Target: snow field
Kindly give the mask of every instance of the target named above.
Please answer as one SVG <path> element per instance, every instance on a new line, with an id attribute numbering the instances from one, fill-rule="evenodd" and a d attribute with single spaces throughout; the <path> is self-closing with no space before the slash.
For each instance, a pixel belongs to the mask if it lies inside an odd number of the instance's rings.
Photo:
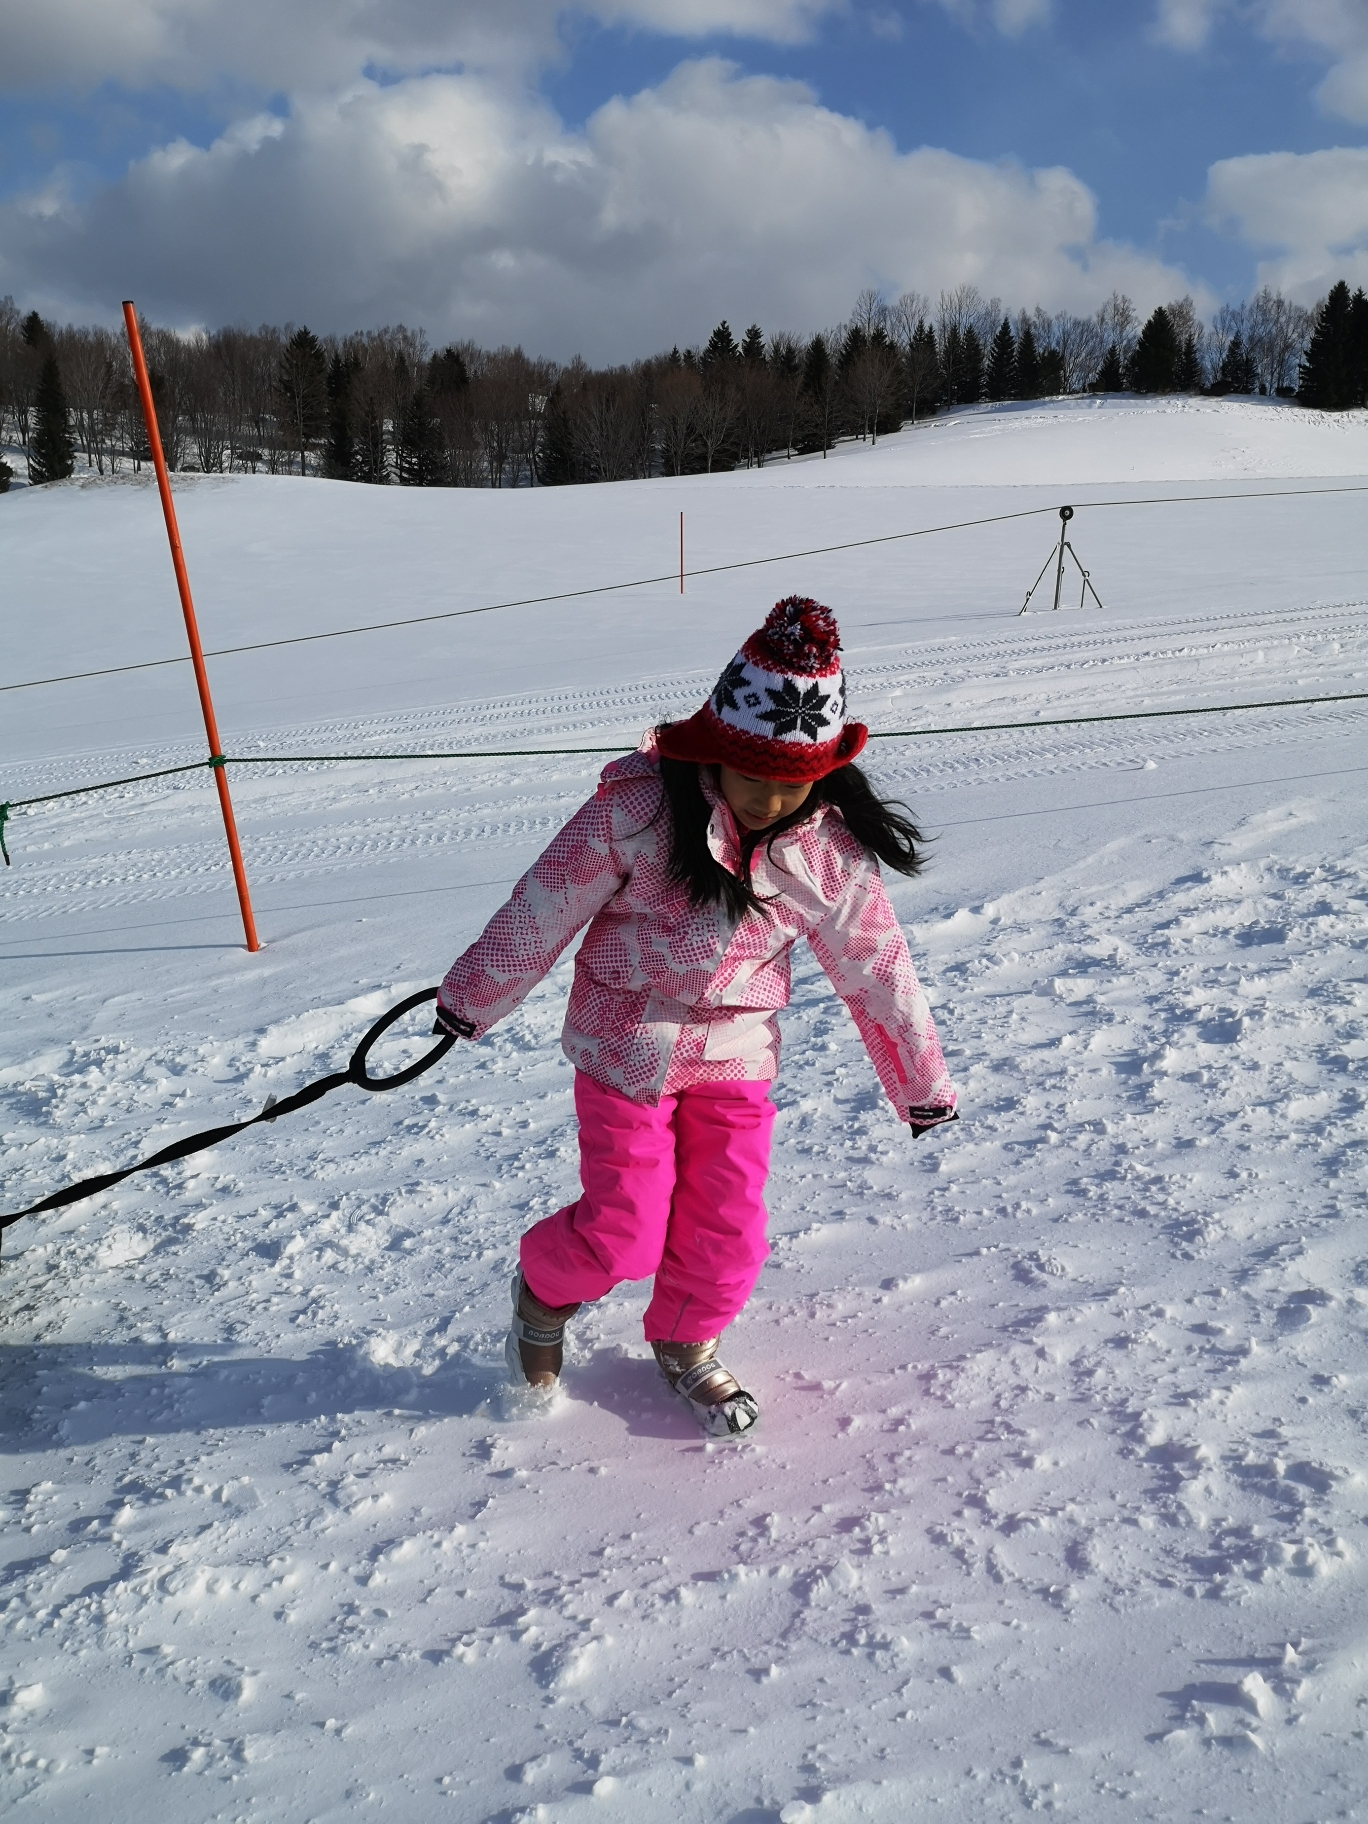
<path id="1" fill-rule="evenodd" d="M 540 1417 L 499 1384 L 508 1281 L 519 1230 L 574 1194 L 570 1072 L 557 1047 L 569 960 L 493 1036 L 392 1097 L 340 1091 L 305 1113 L 5 1236 L 0 1790 L 34 1816 L 397 1818 L 779 1820 L 1139 1816 L 1350 1818 L 1363 1811 L 1364 1243 L 1364 709 L 1346 705 L 875 744 L 872 767 L 936 837 L 927 874 L 893 887 L 964 1097 L 960 1127 L 913 1144 L 888 1110 L 848 1020 L 810 958 L 796 959 L 770 1198 L 774 1255 L 725 1352 L 763 1402 L 758 1435 L 710 1446 L 654 1377 L 630 1286 L 575 1320 L 563 1393 Z M 841 614 L 855 698 L 876 730 L 1368 689 L 1360 497 L 1077 516 L 1072 534 L 1109 610 L 1010 619 L 1058 527 L 1050 518 L 692 583 L 683 608 L 666 587 L 213 665 L 228 749 L 288 753 L 621 742 L 696 701 L 775 594 L 813 588 Z M 7 1035 L 0 1082 L 6 1209 L 336 1068 L 384 1006 L 437 977 L 596 778 L 595 759 L 238 769 L 232 781 L 266 951 L 246 957 L 204 774 L 16 813 L 0 911 Z M 326 626 L 636 573 L 678 507 L 660 483 L 542 495 L 429 499 L 267 480 L 194 483 L 181 492 L 182 528 L 209 646 Z M 1081 485 L 1368 472 L 1368 427 L 1268 407 L 978 413 L 828 460 L 685 484 L 685 509 L 729 556 L 961 517 L 1018 505 L 1026 479 Z M 7 543 L 30 602 L 9 661 L 23 677 L 178 650 L 175 607 L 153 495 L 127 484 L 20 496 Z M 187 672 L 4 697 L 7 795 L 200 757 Z"/>

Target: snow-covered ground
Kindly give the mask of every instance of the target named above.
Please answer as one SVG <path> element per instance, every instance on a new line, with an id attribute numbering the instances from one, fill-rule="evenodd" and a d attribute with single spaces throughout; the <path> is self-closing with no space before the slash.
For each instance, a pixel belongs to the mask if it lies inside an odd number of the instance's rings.
<path id="1" fill-rule="evenodd" d="M 576 1320 L 563 1392 L 549 1417 L 528 1417 L 500 1386 L 507 1283 L 519 1230 L 574 1194 L 570 1070 L 557 1049 L 568 962 L 490 1039 L 387 1098 L 342 1090 L 304 1114 L 6 1235 L 0 1278 L 0 1401 L 6 1458 L 0 1603 L 0 1790 L 18 1815 L 64 1819 L 657 1819 L 699 1824 L 1059 1815 L 1310 1821 L 1368 1814 L 1365 1154 L 1368 703 L 876 743 L 872 768 L 937 837 L 925 876 L 893 888 L 963 1092 L 963 1125 L 913 1146 L 882 1100 L 850 1023 L 808 958 L 796 970 L 770 1193 L 774 1254 L 725 1351 L 764 1404 L 759 1434 L 736 1447 L 708 1446 L 653 1379 L 631 1287 Z M 1046 506 L 1040 517 L 633 590 L 211 662 L 227 751 L 279 753 L 628 744 L 656 717 L 692 708 L 776 595 L 802 588 L 838 610 L 859 710 L 884 731 L 1368 690 L 1368 492 L 1199 503 L 1200 493 L 1368 482 L 1368 422 L 1251 403 L 1086 401 L 965 413 L 878 444 L 735 476 L 505 495 L 377 490 L 268 478 L 181 479 L 181 530 L 210 649 L 670 572 L 683 509 L 692 567 Z M 266 949 L 245 954 L 207 774 L 15 812 L 1 884 L 3 1209 L 259 1105 L 340 1064 L 369 1019 L 441 973 L 597 776 L 594 758 L 239 768 L 231 779 Z M 74 482 L 1 501 L 7 611 L 2 683 L 178 655 L 184 648 L 156 496 L 146 484 Z M 0 695 L 0 795 L 11 798 L 200 757 L 204 744 L 186 665 Z M 1061 500 L 1106 609 L 1013 617 L 1055 538 Z M 1188 504 L 1090 508 L 1148 494 Z"/>

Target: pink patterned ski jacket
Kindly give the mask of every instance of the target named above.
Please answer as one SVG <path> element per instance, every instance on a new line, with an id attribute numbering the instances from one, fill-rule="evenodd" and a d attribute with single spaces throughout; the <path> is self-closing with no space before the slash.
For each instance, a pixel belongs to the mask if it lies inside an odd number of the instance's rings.
<path id="1" fill-rule="evenodd" d="M 777 1074 L 780 1040 L 775 1014 L 790 997 L 790 949 L 805 937 L 855 1020 L 883 1087 L 903 1121 L 912 1107 L 953 1107 L 956 1100 L 929 1008 L 875 861 L 829 804 L 774 841 L 772 859 L 761 842 L 752 856 L 752 882 L 768 905 L 734 923 L 720 905 L 698 909 L 668 876 L 671 825 L 651 736 L 640 750 L 605 767 L 596 794 L 566 824 L 475 941 L 454 963 L 440 987 L 440 1005 L 473 1025 L 477 1037 L 518 1006 L 581 929 L 589 927 L 577 956 L 562 1042 L 567 1057 L 590 1077 L 646 1105 L 689 1085 L 720 1079 L 770 1080 Z M 707 841 L 718 862 L 735 872 L 740 866 L 739 830 L 707 768 L 699 776 L 712 811 Z"/>

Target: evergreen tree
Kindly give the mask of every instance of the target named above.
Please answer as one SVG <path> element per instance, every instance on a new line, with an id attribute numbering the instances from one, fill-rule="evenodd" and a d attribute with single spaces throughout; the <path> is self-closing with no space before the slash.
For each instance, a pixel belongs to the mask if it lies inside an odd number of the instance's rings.
<path id="1" fill-rule="evenodd" d="M 937 386 L 940 369 L 940 361 L 933 329 L 923 318 L 919 318 L 904 355 L 904 373 L 911 418 L 915 425 L 919 403 L 933 413 L 939 401 Z"/>
<path id="2" fill-rule="evenodd" d="M 826 382 L 831 366 L 830 357 L 825 338 L 820 333 L 813 336 L 804 355 L 802 378 L 802 391 L 810 397 L 819 393 Z"/>
<path id="3" fill-rule="evenodd" d="M 1344 280 L 1336 282 L 1316 313 L 1314 328 L 1300 372 L 1299 396 L 1304 404 L 1326 410 L 1343 410 L 1364 402 L 1365 367 L 1368 363 L 1368 351 L 1364 347 L 1368 310 L 1361 291 L 1352 298 Z"/>
<path id="4" fill-rule="evenodd" d="M 542 486 L 567 485 L 579 479 L 574 452 L 574 438 L 563 383 L 557 379 L 548 398 L 544 413 L 537 468 L 537 479 Z"/>
<path id="5" fill-rule="evenodd" d="M 428 390 L 435 395 L 454 394 L 465 390 L 470 384 L 469 372 L 463 355 L 455 346 L 449 346 L 441 352 L 432 356 L 428 368 Z"/>
<path id="6" fill-rule="evenodd" d="M 328 478 L 351 481 L 358 480 L 358 465 L 356 443 L 351 421 L 351 387 L 358 363 L 339 352 L 333 354 L 328 370 L 327 383 L 329 414 L 327 441 L 324 454 L 324 473 Z"/>
<path id="7" fill-rule="evenodd" d="M 1112 340 L 1108 348 L 1093 385 L 1093 390 L 1099 393 L 1118 393 L 1124 390 L 1124 374 L 1120 351 L 1116 342 Z"/>
<path id="8" fill-rule="evenodd" d="M 25 353 L 16 363 L 8 389 L 0 379 L 0 401 L 6 390 L 10 391 L 18 438 L 27 453 L 33 426 L 34 390 L 44 357 L 53 347 L 51 331 L 35 309 L 24 318 L 20 327 L 20 340 Z M 0 422 L 3 422 L 3 405 L 0 403 Z"/>
<path id="9" fill-rule="evenodd" d="M 983 396 L 984 378 L 984 354 L 981 341 L 975 328 L 971 325 L 965 331 L 962 338 L 960 354 L 960 373 L 957 391 L 960 404 L 971 404 L 979 402 Z"/>
<path id="10" fill-rule="evenodd" d="M 991 345 L 985 377 L 985 389 L 988 400 L 996 402 L 1014 397 L 1016 383 L 1016 345 L 1008 319 L 1004 317 Z"/>
<path id="11" fill-rule="evenodd" d="M 813 428 L 812 436 L 805 439 L 800 447 L 807 449 L 821 448 L 824 456 L 831 446 L 837 385 L 837 375 L 825 337 L 819 333 L 811 339 L 804 356 L 801 389 L 809 422 Z"/>
<path id="12" fill-rule="evenodd" d="M 354 424 L 355 435 L 354 446 L 355 480 L 370 485 L 387 485 L 390 478 L 386 460 L 385 426 L 373 399 L 369 399 Z"/>
<path id="13" fill-rule="evenodd" d="M 1055 347 L 1048 347 L 1040 352 L 1038 366 L 1038 394 L 1042 397 L 1054 397 L 1066 392 L 1066 379 L 1062 354 Z"/>
<path id="14" fill-rule="evenodd" d="M 299 452 L 300 474 L 305 472 L 307 447 L 328 429 L 327 361 L 318 338 L 305 327 L 300 327 L 288 340 L 281 354 L 276 377 L 276 388 L 290 430 L 292 446 Z"/>
<path id="15" fill-rule="evenodd" d="M 1144 326 L 1131 359 L 1130 380 L 1133 391 L 1152 394 L 1171 393 L 1176 387 L 1181 353 L 1169 313 L 1163 306 L 1158 306 Z"/>
<path id="16" fill-rule="evenodd" d="M 1041 396 L 1040 358 L 1032 325 L 1028 322 L 1023 324 L 1016 344 L 1016 396 L 1020 399 L 1031 399 Z"/>
<path id="17" fill-rule="evenodd" d="M 802 370 L 801 346 L 790 334 L 782 333 L 774 338 L 771 343 L 768 360 L 772 370 L 779 378 L 791 381 L 798 378 Z"/>
<path id="18" fill-rule="evenodd" d="M 940 349 L 940 376 L 942 397 L 947 405 L 952 406 L 960 402 L 959 387 L 963 365 L 963 337 L 958 325 L 953 322 L 945 329 Z"/>
<path id="19" fill-rule="evenodd" d="M 745 332 L 740 349 L 740 357 L 743 362 L 756 366 L 763 364 L 765 359 L 765 343 L 763 334 L 758 324 L 752 324 Z"/>
<path id="20" fill-rule="evenodd" d="M 727 322 L 724 318 L 713 331 L 703 352 L 702 361 L 705 367 L 723 367 L 735 362 L 739 357 L 739 351 Z"/>
<path id="21" fill-rule="evenodd" d="M 844 381 L 855 363 L 868 346 L 869 339 L 862 327 L 852 322 L 846 329 L 837 358 L 837 371 Z"/>
<path id="22" fill-rule="evenodd" d="M 442 485 L 446 479 L 445 450 L 439 425 L 434 415 L 426 387 L 421 383 L 416 386 L 401 413 L 395 436 L 396 477 L 401 485 L 420 487 Z"/>
<path id="23" fill-rule="evenodd" d="M 49 345 L 41 367 L 34 399 L 34 418 L 28 452 L 28 473 L 31 484 L 40 485 L 69 477 L 74 470 L 74 454 L 67 403 L 55 352 Z"/>
<path id="24" fill-rule="evenodd" d="M 1175 390 L 1182 393 L 1194 393 L 1200 390 L 1202 377 L 1195 336 L 1190 332 L 1182 341 L 1175 373 Z"/>
<path id="25" fill-rule="evenodd" d="M 1237 333 L 1227 347 L 1211 391 L 1216 394 L 1249 394 L 1256 392 L 1257 382 L 1254 362 L 1246 347 L 1241 335 Z"/>
<path id="26" fill-rule="evenodd" d="M 1352 404 L 1359 407 L 1368 405 L 1368 297 L 1360 287 L 1352 299 L 1349 336 L 1350 391 Z"/>

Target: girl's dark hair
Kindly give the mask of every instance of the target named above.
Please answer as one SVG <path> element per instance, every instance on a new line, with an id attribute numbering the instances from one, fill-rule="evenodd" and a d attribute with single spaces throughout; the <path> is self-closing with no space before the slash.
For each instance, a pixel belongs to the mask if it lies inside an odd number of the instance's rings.
<path id="1" fill-rule="evenodd" d="M 774 838 L 807 820 L 823 802 L 837 807 L 854 837 L 883 863 L 902 875 L 916 875 L 924 863 L 918 847 L 925 839 L 903 805 L 879 799 L 860 766 L 850 763 L 814 782 L 811 793 L 797 811 L 759 832 L 742 832 L 742 874 L 734 875 L 717 861 L 706 843 L 711 811 L 700 784 L 698 764 L 660 757 L 659 768 L 673 824 L 668 877 L 687 889 L 690 902 L 698 907 L 721 903 L 736 921 L 750 910 L 762 910 L 765 902 L 751 886 L 750 867 L 753 851 L 763 843 L 769 856 Z"/>

